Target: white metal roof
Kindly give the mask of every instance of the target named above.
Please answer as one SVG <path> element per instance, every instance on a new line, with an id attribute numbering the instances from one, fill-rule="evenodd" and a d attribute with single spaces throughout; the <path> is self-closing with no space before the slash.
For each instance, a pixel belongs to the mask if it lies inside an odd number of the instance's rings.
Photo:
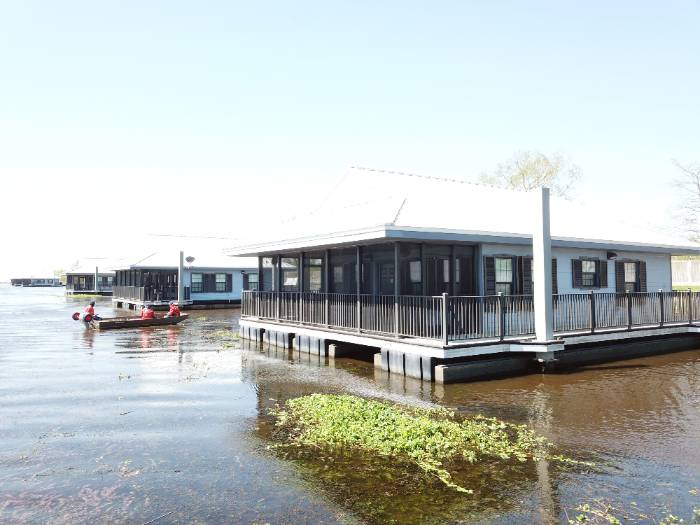
<path id="1" fill-rule="evenodd" d="M 124 264 L 123 261 L 119 259 L 106 257 L 89 257 L 77 260 L 66 272 L 67 275 L 86 274 L 94 274 L 96 267 L 97 267 L 100 275 L 114 275 L 114 269 Z"/>
<path id="2" fill-rule="evenodd" d="M 456 180 L 351 168 L 339 182 L 327 199 L 310 212 L 285 223 L 262 238 L 260 243 L 227 249 L 226 253 L 233 255 L 252 255 L 279 251 L 326 247 L 385 239 L 416 239 L 476 242 L 530 243 L 538 211 L 536 194 L 508 190 Z M 700 253 L 700 246 L 668 235 L 645 223 L 643 209 L 635 216 L 620 217 L 616 209 L 585 207 L 561 198 L 551 197 L 551 230 L 554 246 L 573 246 L 678 253 Z M 303 203 L 311 207 L 315 203 Z"/>
<path id="3" fill-rule="evenodd" d="M 258 267 L 257 259 L 253 257 L 229 257 L 224 255 L 223 252 L 211 252 L 195 251 L 184 249 L 185 263 L 185 268 L 198 269 L 218 269 L 241 270 L 252 270 Z M 164 251 L 152 252 L 142 257 L 133 259 L 123 265 L 118 269 L 177 269 L 179 262 L 179 250 L 175 251 Z M 188 256 L 195 259 L 191 262 L 187 261 Z"/>

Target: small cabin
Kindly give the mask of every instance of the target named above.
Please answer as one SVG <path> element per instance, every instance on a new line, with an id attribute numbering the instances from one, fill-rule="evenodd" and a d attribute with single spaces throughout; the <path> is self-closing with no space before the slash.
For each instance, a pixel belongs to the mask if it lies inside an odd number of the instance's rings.
<path id="1" fill-rule="evenodd" d="M 166 307 L 170 301 L 176 301 L 184 308 L 214 308 L 240 305 L 243 290 L 257 290 L 258 286 L 257 258 L 234 258 L 226 257 L 222 254 L 207 254 L 185 251 L 179 255 L 177 251 L 164 251 L 155 253 L 115 270 L 113 301 L 117 307 L 134 308 L 149 304 L 162 309 Z"/>
<path id="2" fill-rule="evenodd" d="M 59 278 L 15 278 L 11 279 L 11 286 L 24 287 L 59 287 L 64 285 Z"/>
<path id="3" fill-rule="evenodd" d="M 115 272 L 100 271 L 97 275 L 97 284 L 95 286 L 96 278 L 94 273 L 76 272 L 71 271 L 66 273 L 66 295 L 72 295 L 87 294 L 107 296 L 111 296 Z"/>
<path id="4" fill-rule="evenodd" d="M 66 295 L 92 295 L 111 296 L 115 274 L 114 268 L 123 263 L 119 259 L 99 257 L 92 257 L 80 259 L 73 264 L 66 273 Z"/>

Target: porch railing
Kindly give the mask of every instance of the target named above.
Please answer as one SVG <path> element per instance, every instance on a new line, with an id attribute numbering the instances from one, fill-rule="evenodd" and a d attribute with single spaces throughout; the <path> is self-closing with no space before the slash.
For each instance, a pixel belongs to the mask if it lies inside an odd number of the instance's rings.
<path id="1" fill-rule="evenodd" d="M 448 296 L 406 296 L 304 292 L 242 291 L 242 317 L 250 317 L 287 324 L 304 325 L 400 338 L 410 337 L 439 340 L 446 344 L 454 341 L 519 339 L 533 336 L 535 332 L 535 316 L 533 296 Z M 683 291 L 644 293 L 553 294 L 553 329 L 556 334 L 571 333 L 593 333 L 603 330 L 631 330 L 637 328 L 689 324 L 700 321 L 700 292 Z"/>
<path id="2" fill-rule="evenodd" d="M 167 286 L 160 288 L 155 288 L 148 286 L 113 286 L 113 298 L 118 298 L 142 302 L 146 302 L 150 301 L 157 302 L 168 301 L 177 299 L 177 286 Z"/>

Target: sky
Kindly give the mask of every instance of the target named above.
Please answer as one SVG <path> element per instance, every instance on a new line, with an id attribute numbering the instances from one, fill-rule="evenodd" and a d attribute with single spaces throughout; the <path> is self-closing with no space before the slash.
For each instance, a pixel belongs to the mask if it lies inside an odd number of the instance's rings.
<path id="1" fill-rule="evenodd" d="M 672 182 L 680 175 L 672 160 L 699 164 L 700 6 L 697 2 L 493 2 L 443 1 L 261 2 L 205 1 L 40 2 L 7 0 L 0 9 L 0 282 L 14 276 L 49 275 L 80 257 L 110 257 L 154 251 L 160 235 L 211 236 L 246 241 L 324 198 L 350 165 L 472 180 L 523 150 L 563 154 L 583 172 L 575 200 L 640 213 L 658 228 L 672 228 L 679 195 Z"/>

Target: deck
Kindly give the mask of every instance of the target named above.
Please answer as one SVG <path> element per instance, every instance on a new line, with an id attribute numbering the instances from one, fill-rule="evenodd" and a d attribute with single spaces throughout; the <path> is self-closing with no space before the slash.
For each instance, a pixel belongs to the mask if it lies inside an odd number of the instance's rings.
<path id="1" fill-rule="evenodd" d="M 346 332 L 400 340 L 413 339 L 448 347 L 479 343 L 533 338 L 535 334 L 535 316 L 532 296 L 428 296 L 407 296 L 336 294 L 331 293 L 243 291 L 241 315 L 243 319 L 254 319 L 290 326 L 319 328 L 333 332 Z M 555 335 L 559 337 L 615 331 L 628 331 L 676 325 L 693 325 L 700 320 L 700 292 L 684 291 L 667 292 L 562 294 L 553 296 L 553 325 Z"/>

